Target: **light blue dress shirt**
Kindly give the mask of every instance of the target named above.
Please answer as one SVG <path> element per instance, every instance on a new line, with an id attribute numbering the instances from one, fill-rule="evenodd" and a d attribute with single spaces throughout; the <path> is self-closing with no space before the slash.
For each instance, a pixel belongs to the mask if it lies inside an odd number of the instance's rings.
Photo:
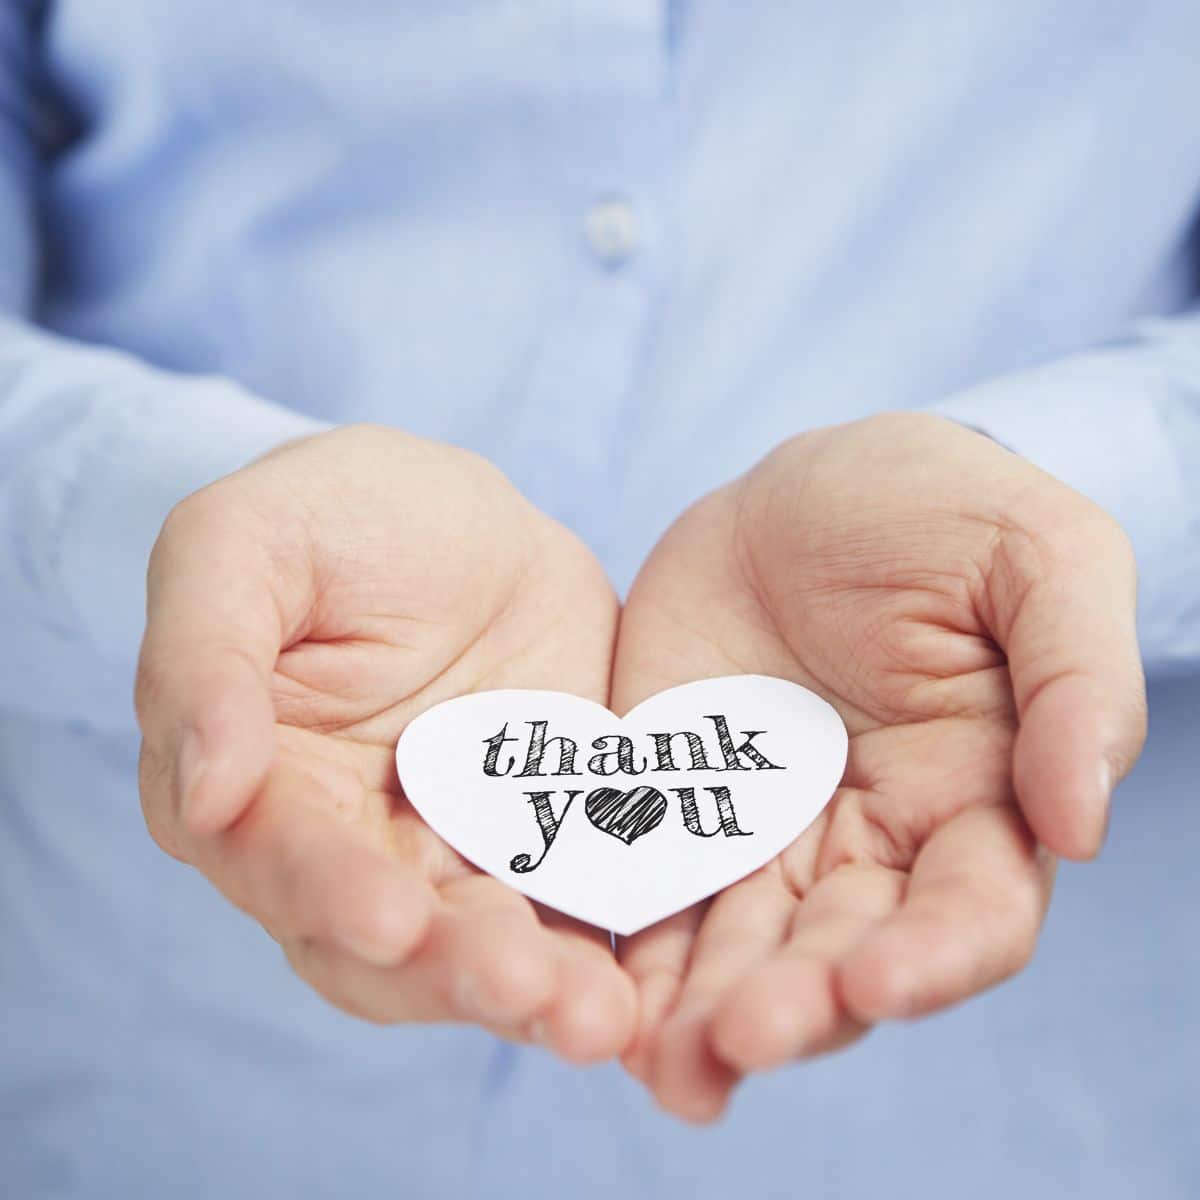
<path id="1" fill-rule="evenodd" d="M 1185 314 L 1200 284 L 1200 5 L 1194 0 L 969 0 L 941 3 L 664 0 L 0 0 L 0 1194 L 23 1197 L 695 1197 L 1198 1197 L 1195 1086 L 1200 1073 L 1200 805 L 1200 323 Z M 1150 749 L 1121 795 L 1109 846 L 1098 865 L 1065 869 L 1036 964 L 1017 981 L 938 1019 L 880 1030 L 851 1052 L 746 1083 L 723 1126 L 699 1132 L 667 1120 L 614 1066 L 581 1071 L 468 1030 L 366 1027 L 330 1009 L 293 978 L 268 936 L 150 842 L 138 811 L 130 685 L 142 623 L 144 561 L 161 520 L 176 499 L 321 422 L 376 420 L 479 449 L 594 547 L 622 588 L 674 514 L 793 432 L 884 408 L 936 407 L 991 434 L 1109 507 L 1133 537 L 1142 567 L 1142 645 L 1155 676 Z"/>

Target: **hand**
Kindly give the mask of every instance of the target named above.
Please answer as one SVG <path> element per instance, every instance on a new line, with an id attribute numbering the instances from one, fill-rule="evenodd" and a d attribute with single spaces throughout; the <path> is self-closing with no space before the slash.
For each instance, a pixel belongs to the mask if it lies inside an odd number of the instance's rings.
<path id="1" fill-rule="evenodd" d="M 547 912 L 465 863 L 416 816 L 399 791 L 393 756 L 396 738 L 409 719 L 442 699 L 473 690 L 513 686 L 559 688 L 605 702 L 618 605 L 599 565 L 573 536 L 525 502 L 492 467 L 472 455 L 382 428 L 353 427 L 293 443 L 185 500 L 165 522 L 150 564 L 148 622 L 138 675 L 137 704 L 144 735 L 140 775 L 145 820 L 160 846 L 196 867 L 281 943 L 294 969 L 332 1003 L 375 1022 L 469 1020 L 511 1039 L 535 1038 L 575 1061 L 611 1057 L 632 1035 L 636 1000 L 632 984 L 612 958 L 607 935 Z"/>
<path id="2" fill-rule="evenodd" d="M 851 735 L 843 784 L 820 819 L 772 863 L 716 897 L 626 942 L 620 956 L 639 983 L 643 1009 L 638 1037 L 625 1061 L 675 1113 L 698 1121 L 715 1118 L 741 1075 L 845 1045 L 881 1019 L 918 1016 L 954 1003 L 1009 976 L 1029 959 L 1048 903 L 1056 854 L 1087 859 L 1101 848 L 1112 788 L 1139 754 L 1145 728 L 1144 688 L 1134 629 L 1135 571 L 1128 543 L 1113 521 L 1088 501 L 984 437 L 932 416 L 889 415 L 804 435 L 782 446 L 747 476 L 702 500 L 665 535 L 637 579 L 622 617 L 613 682 L 613 708 L 620 713 L 653 692 L 696 678 L 747 671 L 783 676 L 815 690 L 838 709 Z"/>

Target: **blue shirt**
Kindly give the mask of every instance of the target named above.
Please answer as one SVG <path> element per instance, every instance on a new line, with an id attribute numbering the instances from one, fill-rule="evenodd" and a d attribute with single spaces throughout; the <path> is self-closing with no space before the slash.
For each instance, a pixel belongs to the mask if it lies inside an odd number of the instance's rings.
<path id="1" fill-rule="evenodd" d="M 1193 0 L 970 0 L 949 4 L 600 0 L 440 0 L 262 3 L 227 0 L 0 0 L 0 1189 L 14 1197 L 659 1197 L 1070 1194 L 1172 1200 L 1200 1194 L 1191 1084 L 1200 1072 L 1200 970 L 1196 950 L 1200 677 L 1200 322 L 1186 314 L 1200 283 L 1200 6 Z M 1154 684 L 1150 750 L 1120 797 L 1110 845 L 1099 865 L 1065 869 L 1037 963 L 1017 981 L 933 1021 L 882 1029 L 850 1052 L 748 1082 L 723 1126 L 699 1133 L 665 1119 L 615 1066 L 579 1071 L 467 1029 L 366 1027 L 332 1010 L 294 979 L 268 936 L 149 842 L 137 808 L 131 678 L 142 625 L 144 562 L 163 515 L 178 498 L 279 442 L 328 422 L 379 420 L 478 449 L 593 546 L 622 588 L 673 515 L 795 431 L 888 408 L 935 407 L 988 433 L 1106 505 L 1134 538 L 1142 574 L 1140 629 Z"/>

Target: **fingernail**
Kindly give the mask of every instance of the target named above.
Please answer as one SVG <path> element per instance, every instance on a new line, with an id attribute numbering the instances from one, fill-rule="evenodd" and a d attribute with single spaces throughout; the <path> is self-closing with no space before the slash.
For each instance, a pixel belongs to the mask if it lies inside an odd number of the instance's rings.
<path id="1" fill-rule="evenodd" d="M 193 807 L 196 790 L 205 770 L 202 745 L 198 734 L 193 730 L 187 730 L 183 736 L 177 759 L 177 785 L 179 815 L 187 817 Z"/>

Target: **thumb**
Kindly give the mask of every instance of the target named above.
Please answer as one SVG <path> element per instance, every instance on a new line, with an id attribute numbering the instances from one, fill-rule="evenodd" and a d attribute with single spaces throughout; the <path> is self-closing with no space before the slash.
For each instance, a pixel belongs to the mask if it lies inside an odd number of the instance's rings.
<path id="1" fill-rule="evenodd" d="M 748 614 L 743 568 L 737 558 L 740 480 L 698 500 L 662 535 L 638 573 L 621 612 L 612 672 L 610 709 L 620 715 L 654 694 L 691 681 L 750 671 L 763 658 L 757 613 Z"/>
<path id="2" fill-rule="evenodd" d="M 1089 504 L 1084 520 L 1067 523 L 1043 541 L 1018 533 L 1007 533 L 997 545 L 987 582 L 997 636 L 1007 655 L 1019 722 L 1012 770 L 1018 801 L 1035 834 L 1052 852 L 1074 859 L 1089 859 L 1099 852 L 1105 837 L 1113 787 L 1134 765 L 1144 743 L 1147 723 L 1145 685 L 1136 636 L 1136 568 L 1128 539 L 1111 519 Z"/>
<path id="3" fill-rule="evenodd" d="M 147 624 L 138 665 L 135 702 L 146 745 L 165 769 L 172 786 L 145 800 L 149 804 L 173 810 L 154 814 L 167 825 L 181 819 L 192 835 L 208 835 L 232 825 L 260 787 L 274 757 L 274 714 L 269 681 L 284 638 L 284 620 L 272 586 L 275 577 L 260 529 L 255 531 L 244 506 L 234 503 L 221 483 L 185 499 L 168 517 L 151 556 L 147 585 Z"/>

